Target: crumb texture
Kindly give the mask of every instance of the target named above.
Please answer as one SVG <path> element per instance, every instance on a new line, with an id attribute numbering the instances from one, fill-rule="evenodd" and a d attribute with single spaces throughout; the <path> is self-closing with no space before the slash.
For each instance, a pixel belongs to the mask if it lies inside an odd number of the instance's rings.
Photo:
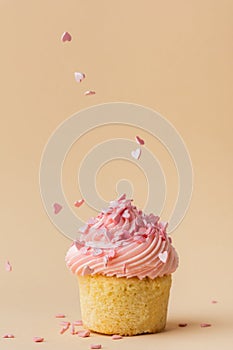
<path id="1" fill-rule="evenodd" d="M 126 279 L 125 277 L 120 278 L 98 275 L 90 276 L 78 276 L 82 317 L 83 323 L 85 327 L 93 331 L 105 334 L 133 335 L 147 333 L 154 333 L 162 331 L 165 328 L 166 322 L 168 301 L 171 284 L 171 275 L 154 278 L 156 279 L 145 278 L 141 280 L 135 277 Z"/>

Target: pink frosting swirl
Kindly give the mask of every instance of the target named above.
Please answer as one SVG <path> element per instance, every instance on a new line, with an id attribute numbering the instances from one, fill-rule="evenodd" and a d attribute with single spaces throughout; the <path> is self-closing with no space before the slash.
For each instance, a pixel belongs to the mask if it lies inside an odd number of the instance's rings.
<path id="1" fill-rule="evenodd" d="M 126 195 L 123 195 L 115 201 L 110 202 L 109 208 L 103 211 L 95 218 L 91 218 L 84 227 L 80 228 L 81 239 L 74 241 L 67 253 L 66 258 L 67 265 L 73 273 L 83 276 L 89 274 L 100 274 L 108 276 L 127 277 L 137 277 L 141 279 L 148 277 L 152 279 L 170 274 L 176 270 L 178 265 L 178 256 L 166 232 L 167 224 L 159 221 L 159 217 L 152 214 L 147 215 L 131 204 L 132 200 L 126 199 Z"/>

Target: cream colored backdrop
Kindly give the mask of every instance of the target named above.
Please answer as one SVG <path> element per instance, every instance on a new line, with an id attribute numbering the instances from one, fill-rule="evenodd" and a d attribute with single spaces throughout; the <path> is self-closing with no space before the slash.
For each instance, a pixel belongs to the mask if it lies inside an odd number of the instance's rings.
<path id="1" fill-rule="evenodd" d="M 164 349 L 232 348 L 232 286 L 232 206 L 233 188 L 232 143 L 233 33 L 233 2 L 225 0 L 191 0 L 163 1 L 159 0 L 81 1 L 58 1 L 0 0 L 1 49 L 0 64 L 1 90 L 0 117 L 1 191 L 0 210 L 1 216 L 0 267 L 0 335 L 14 332 L 16 339 L 0 339 L 1 349 L 33 349 L 32 336 L 45 336 L 46 342 L 38 346 L 48 349 L 88 348 L 90 343 L 102 343 L 105 349 L 135 349 L 160 347 Z M 180 256 L 180 266 L 173 279 L 167 333 L 124 339 L 120 343 L 103 336 L 97 336 L 84 340 L 67 334 L 59 335 L 59 326 L 54 314 L 64 312 L 71 321 L 80 317 L 76 279 L 67 271 L 63 258 L 71 242 L 60 234 L 48 219 L 41 202 L 38 177 L 40 160 L 44 146 L 54 129 L 68 117 L 86 107 L 112 101 L 132 102 L 157 110 L 175 126 L 185 141 L 193 163 L 195 182 L 191 206 L 183 222 L 173 234 L 173 240 Z M 137 128 L 119 126 L 113 129 L 109 126 L 85 136 L 75 145 L 64 166 L 64 187 L 71 203 L 80 197 L 74 171 L 87 151 L 98 142 L 113 137 L 135 137 Z M 124 164 L 116 161 L 103 168 L 97 177 L 98 190 L 107 201 L 115 197 L 115 179 L 128 176 L 134 184 L 136 205 L 144 206 L 146 186 L 142 173 L 134 166 Z M 162 163 L 168 183 L 169 195 L 164 214 L 165 219 L 169 216 L 177 189 L 176 172 L 163 147 L 149 135 L 141 133 L 147 142 L 147 147 L 157 155 Z M 74 71 L 84 71 L 87 77 L 80 85 L 76 83 L 73 76 Z M 93 212 L 84 204 L 77 212 L 84 220 Z M 68 30 L 74 38 L 71 43 L 61 43 L 60 35 Z M 4 269 L 4 263 L 9 258 L 14 270 L 8 274 Z M 90 89 L 97 91 L 95 96 L 84 96 L 83 92 Z M 200 322 L 213 323 L 211 328 L 200 328 Z M 176 327 L 181 322 L 188 322 L 188 328 Z M 219 300 L 218 304 L 211 304 L 212 299 Z M 113 173 L 115 178 L 108 182 Z"/>

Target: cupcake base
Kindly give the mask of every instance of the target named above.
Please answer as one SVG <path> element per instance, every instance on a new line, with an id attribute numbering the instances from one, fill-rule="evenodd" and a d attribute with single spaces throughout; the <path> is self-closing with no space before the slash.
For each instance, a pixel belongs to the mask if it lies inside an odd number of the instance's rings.
<path id="1" fill-rule="evenodd" d="M 82 320 L 85 327 L 92 331 L 104 334 L 136 335 L 146 333 L 154 333 L 162 331 L 166 325 L 167 311 L 171 281 L 171 275 L 151 279 L 147 277 L 141 280 L 136 277 L 130 278 L 121 277 L 119 278 L 100 275 L 78 276 Z"/>

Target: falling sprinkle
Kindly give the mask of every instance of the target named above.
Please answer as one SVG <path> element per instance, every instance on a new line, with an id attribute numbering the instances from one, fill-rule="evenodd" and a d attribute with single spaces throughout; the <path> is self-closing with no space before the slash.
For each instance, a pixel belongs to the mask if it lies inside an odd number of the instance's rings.
<path id="1" fill-rule="evenodd" d="M 82 331 L 78 331 L 77 334 L 78 336 L 83 338 L 91 336 L 90 335 L 90 331 L 88 330 L 84 330 Z"/>
<path id="2" fill-rule="evenodd" d="M 185 327 L 189 324 L 185 323 L 179 323 L 178 326 L 181 327 Z"/>
<path id="3" fill-rule="evenodd" d="M 100 344 L 91 344 L 90 347 L 90 349 L 102 349 L 102 345 Z"/>
<path id="4" fill-rule="evenodd" d="M 200 327 L 204 328 L 213 326 L 209 323 L 202 323 L 201 322 Z"/>
<path id="5" fill-rule="evenodd" d="M 74 74 L 76 82 L 81 83 L 85 78 L 85 74 L 80 72 L 75 72 Z"/>
<path id="6" fill-rule="evenodd" d="M 114 340 L 118 340 L 124 338 L 120 335 L 119 335 L 115 334 L 117 335 L 112 335 L 112 339 Z"/>
<path id="7" fill-rule="evenodd" d="M 44 338 L 40 337 L 33 337 L 33 341 L 36 342 L 43 342 L 44 340 Z"/>
<path id="8" fill-rule="evenodd" d="M 159 253 L 158 256 L 161 262 L 166 263 L 168 256 L 168 252 L 166 251 L 162 252 L 164 253 Z"/>
<path id="9" fill-rule="evenodd" d="M 84 203 L 84 199 L 81 199 L 79 200 L 74 203 L 75 207 L 79 207 Z"/>
<path id="10" fill-rule="evenodd" d="M 142 149 L 138 148 L 137 149 L 132 151 L 131 154 L 134 159 L 138 160 L 140 158 L 141 154 L 141 150 Z"/>
<path id="11" fill-rule="evenodd" d="M 15 338 L 13 334 L 6 334 L 1 337 L 3 338 Z"/>
<path id="12" fill-rule="evenodd" d="M 219 302 L 216 300 L 212 300 L 211 303 L 213 304 L 217 304 Z"/>
<path id="13" fill-rule="evenodd" d="M 145 141 L 138 136 L 135 137 L 137 143 L 141 145 L 144 145 L 145 143 Z"/>
<path id="14" fill-rule="evenodd" d="M 72 36 L 71 35 L 69 32 L 64 32 L 61 37 L 61 41 L 64 42 L 69 41 L 70 42 L 72 40 Z"/>
<path id="15" fill-rule="evenodd" d="M 5 269 L 7 272 L 11 272 L 12 270 L 12 266 L 9 261 L 6 261 L 5 265 Z"/>
<path id="16" fill-rule="evenodd" d="M 63 208 L 59 203 L 54 203 L 53 205 L 54 213 L 55 215 L 59 213 Z"/>
<path id="17" fill-rule="evenodd" d="M 95 95 L 96 93 L 96 92 L 92 90 L 88 90 L 84 92 L 84 95 L 87 96 Z"/>
<path id="18" fill-rule="evenodd" d="M 55 315 L 55 318 L 64 318 L 67 316 L 65 314 L 59 313 Z"/>

